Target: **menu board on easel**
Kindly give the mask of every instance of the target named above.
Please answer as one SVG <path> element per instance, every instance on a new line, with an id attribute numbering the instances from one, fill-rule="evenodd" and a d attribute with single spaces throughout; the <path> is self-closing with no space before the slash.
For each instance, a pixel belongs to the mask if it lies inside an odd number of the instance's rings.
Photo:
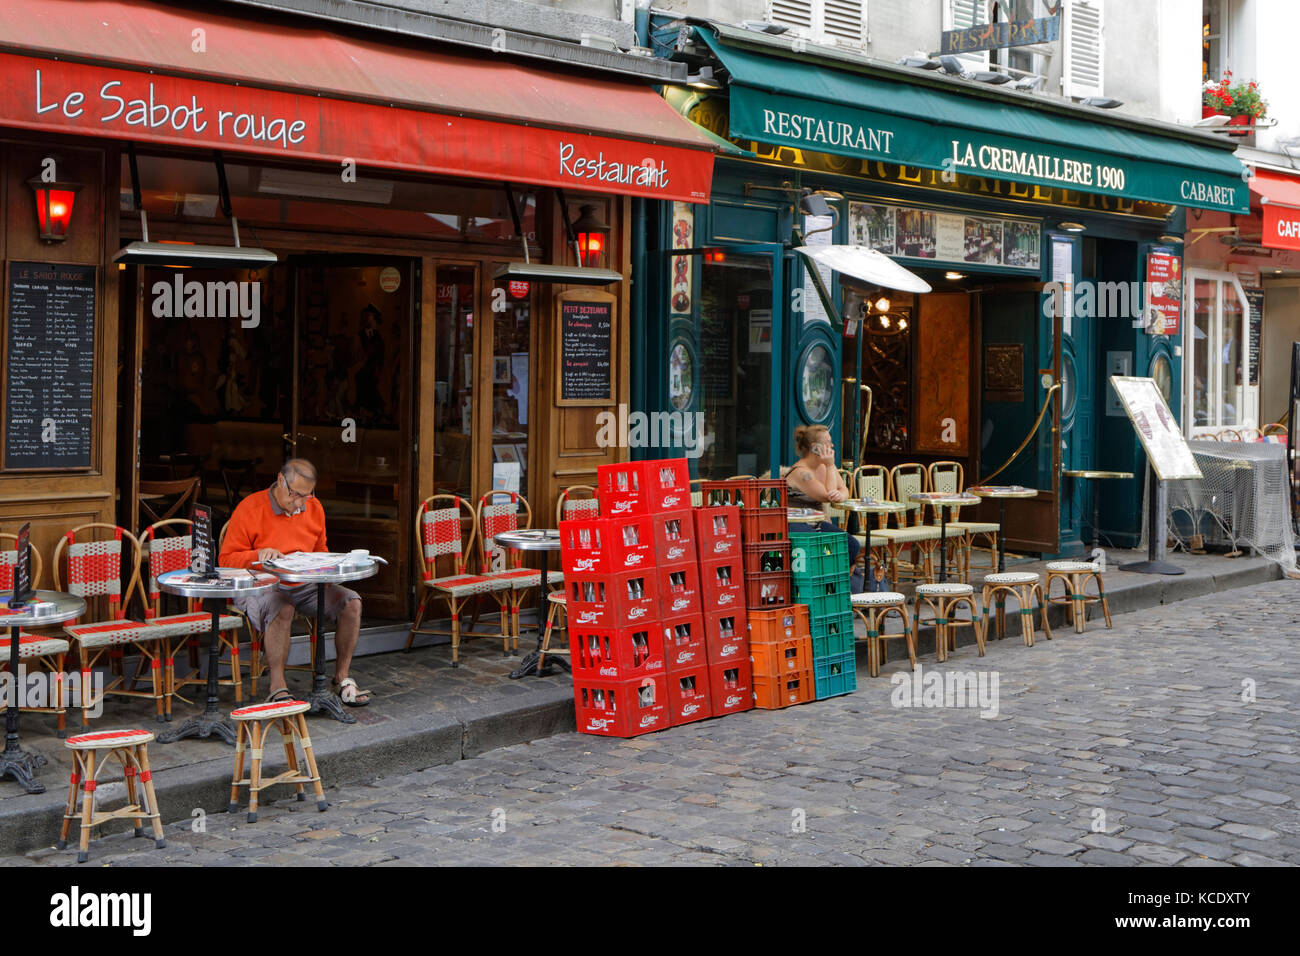
<path id="1" fill-rule="evenodd" d="M 608 405 L 614 402 L 614 380 L 613 331 L 617 298 L 609 293 L 587 288 L 560 292 L 556 297 L 558 324 L 556 339 L 556 405 Z"/>
<path id="2" fill-rule="evenodd" d="M 1145 377 L 1111 376 L 1110 381 L 1133 424 L 1157 477 L 1163 481 L 1202 478 L 1202 474 L 1182 433 L 1154 379 Z"/>
<path id="3" fill-rule="evenodd" d="M 84 469 L 92 467 L 92 446 L 95 355 L 96 270 L 95 266 L 15 262 L 9 266 L 4 374 L 5 413 L 4 422 L 4 467 L 9 470 Z"/>

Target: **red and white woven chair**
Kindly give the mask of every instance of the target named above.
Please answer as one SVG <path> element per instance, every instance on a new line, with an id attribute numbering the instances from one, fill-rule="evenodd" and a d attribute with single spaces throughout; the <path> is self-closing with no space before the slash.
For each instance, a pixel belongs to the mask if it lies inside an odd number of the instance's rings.
<path id="1" fill-rule="evenodd" d="M 483 494 L 478 505 L 478 522 L 481 568 L 482 576 L 508 582 L 508 588 L 497 599 L 503 610 L 508 608 L 514 650 L 518 650 L 519 632 L 519 613 L 525 594 L 530 590 L 541 586 L 541 571 L 522 566 L 522 552 L 498 546 L 494 537 L 504 532 L 529 529 L 531 525 L 531 509 L 526 499 L 517 493 L 496 491 Z M 563 584 L 562 571 L 548 571 L 548 585 Z M 524 521 L 520 525 L 521 508 Z"/>
<path id="2" fill-rule="evenodd" d="M 427 498 L 420 506 L 415 524 L 418 550 L 421 556 L 424 591 L 405 648 L 410 650 L 416 634 L 450 634 L 452 641 L 452 666 L 457 668 L 460 639 L 466 636 L 501 636 L 508 646 L 510 634 L 505 605 L 498 596 L 508 592 L 510 585 L 508 580 L 467 573 L 465 568 L 477 534 L 477 516 L 470 503 L 457 495 L 439 494 Z M 498 603 L 501 629 L 499 633 L 462 631 L 460 621 L 461 613 L 467 602 L 490 593 Z M 447 601 L 451 624 L 450 631 L 421 626 L 431 601 Z M 452 558 L 453 573 L 439 577 L 437 573 L 437 560 Z"/>
<path id="3" fill-rule="evenodd" d="M 64 590 L 87 600 L 87 622 L 64 625 L 64 630 L 76 643 L 80 659 L 82 686 L 82 727 L 89 727 L 89 712 L 109 694 L 154 700 L 158 722 L 164 720 L 165 706 L 163 663 L 166 650 L 159 631 L 148 624 L 126 619 L 126 606 L 139 582 L 141 551 L 139 540 L 123 527 L 102 523 L 90 523 L 73 528 L 58 542 L 53 561 L 55 590 Z M 111 678 L 97 697 L 94 693 L 91 678 L 94 667 L 106 656 Z M 139 654 L 136 672 L 129 676 L 125 670 L 125 652 L 130 647 Z M 149 671 L 149 690 L 136 689 L 146 667 Z M 60 560 L 66 560 L 67 588 L 61 583 Z"/>
<path id="4" fill-rule="evenodd" d="M 587 485 L 573 485 L 561 490 L 557 505 L 557 521 L 599 517 L 599 501 L 594 487 Z"/>
<path id="5" fill-rule="evenodd" d="M 54 713 L 57 717 L 57 736 L 63 738 L 66 734 L 65 690 L 62 681 L 65 659 L 70 645 L 61 635 L 19 631 L 19 665 L 30 671 L 35 668 L 57 675 L 49 706 L 24 706 L 19 709 L 27 712 Z M 17 554 L 16 550 L 0 551 L 0 591 L 12 591 Z M 31 575 L 31 587 L 38 588 L 43 569 L 42 557 L 35 545 L 31 545 L 32 564 Z M 0 631 L 0 672 L 7 671 L 10 657 L 9 632 L 6 628 Z M 0 540 L 16 542 L 16 534 L 0 534 Z"/>
<path id="6" fill-rule="evenodd" d="M 206 684 L 200 675 L 199 658 L 206 658 L 207 638 L 211 625 L 211 617 L 198 599 L 185 599 L 185 613 L 162 615 L 162 591 L 157 579 L 166 572 L 189 569 L 191 561 L 191 521 L 187 519 L 168 519 L 149 526 L 143 534 L 144 559 L 148 584 L 144 602 L 146 622 L 159 629 L 164 648 L 165 718 L 171 720 L 172 701 L 178 689 L 190 684 Z M 225 613 L 218 618 L 220 652 L 229 654 L 231 677 L 217 680 L 220 685 L 233 686 L 236 704 L 242 701 L 242 682 L 239 653 L 239 630 L 244 621 L 240 616 Z M 189 648 L 192 671 L 184 677 L 177 680 L 174 661 L 175 653 L 185 647 Z"/>

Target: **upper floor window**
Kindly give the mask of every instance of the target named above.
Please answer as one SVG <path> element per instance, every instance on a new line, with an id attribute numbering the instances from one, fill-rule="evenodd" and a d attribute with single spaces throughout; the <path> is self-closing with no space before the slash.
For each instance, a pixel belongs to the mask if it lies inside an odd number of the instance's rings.
<path id="1" fill-rule="evenodd" d="M 858 48 L 863 47 L 866 37 L 867 0 L 768 0 L 767 20 L 790 27 L 790 33 L 819 43 L 832 44 Z"/>
<path id="2" fill-rule="evenodd" d="M 1218 79 L 1226 67 L 1227 17 L 1227 0 L 1202 0 L 1202 51 L 1203 81 Z"/>

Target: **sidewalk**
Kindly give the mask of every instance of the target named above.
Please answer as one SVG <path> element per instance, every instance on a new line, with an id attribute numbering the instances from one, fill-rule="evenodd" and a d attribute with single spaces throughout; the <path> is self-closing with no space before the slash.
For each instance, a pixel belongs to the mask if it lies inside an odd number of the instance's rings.
<path id="1" fill-rule="evenodd" d="M 410 653 L 387 653 L 359 659 L 352 668 L 361 686 L 379 694 L 369 707 L 352 710 L 359 723 L 345 726 L 326 717 L 309 717 L 313 742 L 329 800 L 331 791 L 387 774 L 410 772 L 573 730 L 574 718 L 569 678 L 564 674 L 513 681 L 507 676 L 519 659 L 502 657 L 499 641 L 480 637 L 461 645 L 461 668 L 451 669 L 449 646 L 419 647 Z M 1280 578 L 1279 567 L 1261 558 L 1171 555 L 1169 560 L 1188 569 L 1179 577 L 1139 575 L 1113 569 L 1120 563 L 1145 558 L 1144 552 L 1111 551 L 1105 581 L 1113 615 Z M 23 714 L 22 745 L 50 760 L 39 774 L 47 793 L 27 796 L 13 780 L 0 781 L 0 855 L 19 854 L 50 845 L 57 839 L 71 763 L 48 715 Z M 234 749 L 215 738 L 149 746 L 165 823 L 226 810 Z M 99 730 L 133 726 L 159 731 L 176 725 L 156 725 L 146 702 L 117 698 L 105 702 L 106 713 L 92 725 Z M 99 790 L 107 806 L 119 805 L 124 792 L 116 764 L 108 772 L 109 785 Z M 889 682 L 871 682 L 860 661 L 858 693 L 888 694 Z M 290 690 L 305 693 L 311 679 L 305 672 L 290 671 Z M 1015 561 L 1009 568 L 1041 571 L 1041 562 Z M 921 654 L 933 654 L 933 635 L 922 634 Z M 177 703 L 177 722 L 200 709 Z M 1064 609 L 1054 609 L 1052 627 L 1065 626 Z M 223 688 L 222 709 L 233 709 L 230 688 Z M 201 701 L 202 688 L 189 687 L 186 696 Z M 524 632 L 521 651 L 534 645 L 529 631 Z M 292 792 L 267 791 L 268 803 Z M 1051 652 L 1051 644 L 1040 639 L 1035 651 Z M 1018 628 L 1009 627 L 1007 641 L 1018 641 Z M 122 822 L 104 828 L 111 833 L 127 828 Z M 220 826 L 224 817 L 209 818 L 208 826 Z M 1090 617 L 1089 629 L 1105 626 Z"/>

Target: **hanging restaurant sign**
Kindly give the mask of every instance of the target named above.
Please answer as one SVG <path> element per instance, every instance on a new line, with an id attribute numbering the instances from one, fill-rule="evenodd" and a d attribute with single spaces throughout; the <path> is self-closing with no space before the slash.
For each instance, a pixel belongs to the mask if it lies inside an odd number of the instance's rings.
<path id="1" fill-rule="evenodd" d="M 941 53 L 946 54 L 960 54 L 1042 43 L 1050 43 L 1059 39 L 1059 15 L 1027 19 L 1016 22 L 1007 21 L 980 25 L 964 29 L 945 31 L 941 34 Z"/>

